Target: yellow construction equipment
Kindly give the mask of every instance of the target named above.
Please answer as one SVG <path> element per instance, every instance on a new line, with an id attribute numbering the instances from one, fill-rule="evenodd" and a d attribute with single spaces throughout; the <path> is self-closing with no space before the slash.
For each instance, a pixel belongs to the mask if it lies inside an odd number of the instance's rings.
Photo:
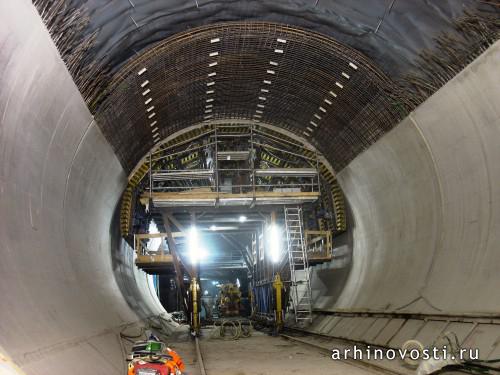
<path id="1" fill-rule="evenodd" d="M 276 327 L 278 332 L 282 330 L 283 326 L 283 316 L 282 295 L 283 285 L 284 285 L 279 274 L 276 274 L 273 284 L 273 288 L 275 289 L 276 301 Z"/>
<path id="2" fill-rule="evenodd" d="M 237 285 L 230 283 L 220 285 L 222 286 L 218 296 L 217 305 L 219 312 L 222 316 L 235 316 L 240 315 L 241 307 L 241 294 L 240 290 Z"/>
<path id="3" fill-rule="evenodd" d="M 191 330 L 193 334 L 197 336 L 200 332 L 200 317 L 199 310 L 200 304 L 199 306 L 200 288 L 199 284 L 196 278 L 193 277 L 191 280 L 190 288 L 192 303 L 192 311 Z"/>

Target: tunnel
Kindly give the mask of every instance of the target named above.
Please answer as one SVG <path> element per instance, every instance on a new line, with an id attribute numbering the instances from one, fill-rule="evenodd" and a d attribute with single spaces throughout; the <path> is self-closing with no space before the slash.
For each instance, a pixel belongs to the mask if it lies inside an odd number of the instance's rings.
<path id="1" fill-rule="evenodd" d="M 248 249 L 229 262 L 228 269 L 206 265 L 210 279 L 246 280 L 251 245 L 260 241 L 251 231 L 276 217 L 283 226 L 298 204 L 308 205 L 313 229 L 332 242 L 328 258 L 302 266 L 309 288 L 308 317 L 302 323 L 286 312 L 284 327 L 311 335 L 388 348 L 399 348 L 410 339 L 428 346 L 450 331 L 462 347 L 479 349 L 482 370 L 498 371 L 494 361 L 500 357 L 500 105 L 499 1 L 321 0 L 271 1 L 161 0 L 3 0 L 0 5 L 0 373 L 36 375 L 70 374 L 126 374 L 127 345 L 120 335 L 155 319 L 173 331 L 180 329 L 161 296 L 161 282 L 183 284 L 182 277 L 168 279 L 137 266 L 136 242 L 153 216 L 161 231 L 185 232 L 194 220 L 208 232 L 224 232 L 214 247 Z M 217 176 L 216 193 L 197 183 L 209 179 L 203 167 L 187 167 L 195 161 L 209 166 L 236 163 L 244 152 L 253 169 L 236 182 Z M 177 193 L 184 181 L 199 192 L 192 198 Z M 277 267 L 261 279 L 272 286 Z M 215 154 L 201 154 L 215 137 Z M 295 182 L 265 190 L 274 180 Z M 171 232 L 164 241 L 169 249 L 176 247 Z M 251 229 L 232 233 L 234 227 Z M 178 175 L 179 167 L 191 174 Z M 178 172 L 160 173 L 168 167 Z"/>

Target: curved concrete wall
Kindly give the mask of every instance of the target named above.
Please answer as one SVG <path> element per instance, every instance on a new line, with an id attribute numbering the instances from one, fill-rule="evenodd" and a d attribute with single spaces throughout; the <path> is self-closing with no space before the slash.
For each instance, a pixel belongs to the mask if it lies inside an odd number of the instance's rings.
<path id="1" fill-rule="evenodd" d="M 445 314 L 500 315 L 500 296 L 497 289 L 500 284 L 500 107 L 500 42 L 498 42 L 429 99 L 400 124 L 337 175 L 353 213 L 353 265 L 346 284 L 341 295 L 335 303 L 328 298 L 328 287 L 317 296 L 316 308 L 332 309 L 406 312 L 432 314 Z"/>
<path id="2" fill-rule="evenodd" d="M 137 304 L 140 316 L 157 314 L 163 311 L 149 287 L 148 280 L 132 266 L 130 249 L 118 243 L 113 258 L 125 259 L 121 262 L 112 262 L 110 227 L 114 210 L 126 182 L 126 177 L 112 150 L 100 132 L 74 84 L 37 12 L 28 0 L 0 1 L 0 281 L 0 346 L 26 373 L 40 375 L 66 373 L 70 368 L 72 374 L 88 374 L 90 364 L 93 374 L 123 374 L 124 363 L 117 332 L 123 324 L 140 319 L 129 307 L 121 291 Z"/>

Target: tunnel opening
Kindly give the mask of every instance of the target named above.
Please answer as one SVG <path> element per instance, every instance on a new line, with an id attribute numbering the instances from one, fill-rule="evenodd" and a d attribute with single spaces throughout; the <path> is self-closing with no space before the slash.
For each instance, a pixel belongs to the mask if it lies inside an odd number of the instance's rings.
<path id="1" fill-rule="evenodd" d="M 277 335 L 286 323 L 303 327 L 313 323 L 313 301 L 310 269 L 333 260 L 336 239 L 345 234 L 347 229 L 345 201 L 331 166 L 323 155 L 303 137 L 263 122 L 234 119 L 230 120 L 206 121 L 173 134 L 153 147 L 140 161 L 129 176 L 129 185 L 123 194 L 120 209 L 120 233 L 134 250 L 134 262 L 138 268 L 150 275 L 160 301 L 173 320 L 180 325 L 167 339 L 169 343 L 186 351 L 183 335 L 187 329 L 197 338 L 218 337 L 236 340 L 254 336 L 254 340 L 261 340 L 260 329 Z M 345 262 L 336 272 L 349 271 L 350 262 Z"/>
<path id="2" fill-rule="evenodd" d="M 292 288 L 296 294 L 299 279 L 293 272 L 302 266 L 302 272 L 310 266 L 331 261 L 333 256 L 333 239 L 346 231 L 346 219 L 344 198 L 329 163 L 312 145 L 303 138 L 261 122 L 231 120 L 203 123 L 173 135 L 153 148 L 134 169 L 130 178 L 134 185 L 126 189 L 122 199 L 120 216 L 122 235 L 135 250 L 135 264 L 146 273 L 163 278 L 165 289 L 163 306 L 176 306 L 178 312 L 182 304 L 180 281 L 174 274 L 181 269 L 174 266 L 176 256 L 186 270 L 198 263 L 197 276 L 201 284 L 210 287 L 200 292 L 209 291 L 211 297 L 220 297 L 221 292 L 213 293 L 211 282 L 224 289 L 226 282 L 237 286 L 243 294 L 242 304 L 232 312 L 238 316 L 239 310 L 247 316 L 260 314 L 262 318 L 272 319 L 276 307 L 267 300 L 258 300 L 257 295 L 263 294 L 270 298 L 269 290 L 262 291 L 264 285 L 268 290 L 278 274 L 288 290 L 283 310 L 287 310 L 288 300 Z M 292 253 L 297 246 L 296 241 L 307 250 L 306 259 Z M 210 320 L 215 304 L 204 304 L 206 320 Z M 182 276 L 186 282 L 194 275 L 187 270 Z M 193 251 L 199 246 L 199 259 L 193 259 Z M 310 305 L 304 317 L 311 319 L 312 310 Z M 162 231 L 151 233 L 152 223 Z M 294 266 L 293 261 L 308 263 Z M 307 286 L 311 306 L 310 285 Z"/>

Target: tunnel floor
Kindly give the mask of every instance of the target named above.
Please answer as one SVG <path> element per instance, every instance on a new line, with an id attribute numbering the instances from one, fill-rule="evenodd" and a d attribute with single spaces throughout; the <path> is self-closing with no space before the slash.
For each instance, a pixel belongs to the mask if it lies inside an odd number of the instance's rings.
<path id="1" fill-rule="evenodd" d="M 215 374 L 222 375 L 274 375 L 297 374 L 319 375 L 330 374 L 340 374 L 362 375 L 380 373 L 364 369 L 347 362 L 333 361 L 327 353 L 313 347 L 293 342 L 281 337 L 274 337 L 262 332 L 254 331 L 251 337 L 237 340 L 225 340 L 212 337 L 212 329 L 206 327 L 202 333 L 200 344 L 203 360 L 207 375 Z M 174 339 L 167 344 L 182 356 L 186 365 L 186 375 L 201 375 L 194 344 L 188 333 L 179 330 Z"/>

